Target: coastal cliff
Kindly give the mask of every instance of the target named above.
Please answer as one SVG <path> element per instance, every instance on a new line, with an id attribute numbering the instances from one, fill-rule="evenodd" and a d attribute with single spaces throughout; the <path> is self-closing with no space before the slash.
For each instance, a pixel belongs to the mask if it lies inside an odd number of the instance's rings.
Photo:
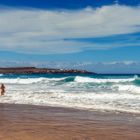
<path id="1" fill-rule="evenodd" d="M 52 74 L 62 73 L 66 73 L 81 74 L 94 74 L 94 72 L 90 72 L 83 70 L 66 69 L 54 69 L 44 68 L 28 67 L 10 67 L 6 68 L 0 68 L 0 73 L 3 74 L 47 74 L 51 73 L 49 74 L 53 73 Z"/>

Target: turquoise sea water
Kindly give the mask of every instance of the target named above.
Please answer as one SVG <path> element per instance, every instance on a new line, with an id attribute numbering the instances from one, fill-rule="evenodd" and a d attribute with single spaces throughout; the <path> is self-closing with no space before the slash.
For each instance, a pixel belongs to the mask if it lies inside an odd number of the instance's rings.
<path id="1" fill-rule="evenodd" d="M 24 104 L 45 105 L 58 106 L 78 108 L 86 109 L 91 110 L 114 111 L 128 112 L 135 113 L 140 113 L 140 75 L 101 75 L 85 75 L 63 74 L 46 74 L 38 75 L 40 74 L 24 75 L 18 75 L 10 74 L 6 75 L 0 74 L 0 83 L 4 83 L 6 87 L 6 95 L 0 97 L 0 103 L 7 103 Z"/>

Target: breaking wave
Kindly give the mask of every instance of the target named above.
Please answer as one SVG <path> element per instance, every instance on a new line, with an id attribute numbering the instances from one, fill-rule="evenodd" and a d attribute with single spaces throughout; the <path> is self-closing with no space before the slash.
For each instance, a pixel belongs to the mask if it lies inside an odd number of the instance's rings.
<path id="1" fill-rule="evenodd" d="M 132 82 L 136 80 L 138 80 L 138 78 L 137 77 L 125 79 L 103 79 L 95 78 L 83 77 L 77 76 L 75 79 L 76 82 L 79 82 L 83 83 L 87 82 L 92 83 L 121 83 L 128 82 Z"/>
<path id="2" fill-rule="evenodd" d="M 40 83 L 46 83 L 51 81 L 51 82 L 53 81 L 58 82 L 62 81 L 60 82 L 71 82 L 86 83 L 99 83 L 97 84 L 104 83 L 118 83 L 133 82 L 137 84 L 140 84 L 140 79 L 136 76 L 135 76 L 132 78 L 116 79 L 115 77 L 114 79 L 112 78 L 113 79 L 108 78 L 104 79 L 98 78 L 85 77 L 79 76 L 68 76 L 70 77 L 56 78 L 47 78 L 43 77 L 35 78 L 0 78 L 0 83 L 15 84 L 13 83 L 18 84 L 25 84 Z"/>
<path id="3" fill-rule="evenodd" d="M 27 84 L 42 83 L 46 83 L 50 81 L 61 81 L 66 79 L 64 78 L 45 78 L 41 77 L 43 78 L 25 78 L 27 79 L 23 78 L 5 78 L 1 79 L 3 78 L 0 79 L 0 83 L 11 84 Z"/>
<path id="4" fill-rule="evenodd" d="M 51 76 L 37 76 L 21 75 L 17 76 L 11 75 L 2 75 L 0 78 L 0 83 L 4 83 L 6 87 L 6 95 L 0 98 L 0 103 L 10 103 L 21 104 L 46 105 L 59 106 L 79 108 L 94 110 L 94 109 L 99 110 L 123 111 L 136 113 L 140 113 L 140 80 L 138 76 L 100 76 L 91 76 L 87 75 L 83 76 L 75 76 L 71 75 L 67 76 L 61 75 L 58 77 L 53 75 Z"/>

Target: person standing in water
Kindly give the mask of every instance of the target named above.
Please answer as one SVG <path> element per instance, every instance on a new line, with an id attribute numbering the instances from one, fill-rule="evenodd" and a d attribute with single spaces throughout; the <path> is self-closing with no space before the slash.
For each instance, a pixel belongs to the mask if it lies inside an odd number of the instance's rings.
<path id="1" fill-rule="evenodd" d="M 0 95 L 4 95 L 5 93 L 5 88 L 4 84 L 1 84 L 0 89 Z"/>

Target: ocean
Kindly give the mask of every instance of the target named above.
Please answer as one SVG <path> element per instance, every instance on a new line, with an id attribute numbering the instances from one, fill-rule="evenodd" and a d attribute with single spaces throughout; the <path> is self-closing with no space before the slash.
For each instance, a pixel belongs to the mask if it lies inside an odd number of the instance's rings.
<path id="1" fill-rule="evenodd" d="M 110 111 L 119 112 L 140 113 L 140 75 L 91 75 L 61 74 L 32 74 L 28 75 L 18 74 L 17 75 L 13 74 L 0 74 L 0 83 L 4 83 L 6 88 L 6 92 L 5 96 L 0 96 L 0 103 L 26 104 L 48 106 L 70 107 L 74 108 L 90 110 Z"/>

